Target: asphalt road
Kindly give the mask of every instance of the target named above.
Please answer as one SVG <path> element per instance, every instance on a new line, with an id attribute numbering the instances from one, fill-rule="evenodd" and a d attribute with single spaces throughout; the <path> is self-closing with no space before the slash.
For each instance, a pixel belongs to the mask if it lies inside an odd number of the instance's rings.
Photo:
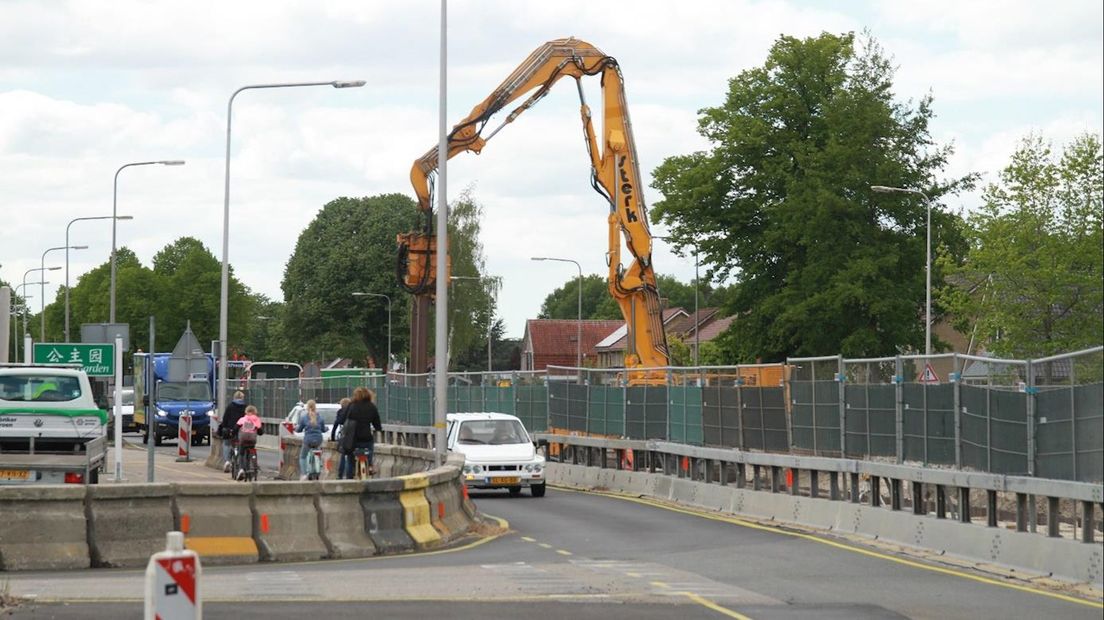
<path id="1" fill-rule="evenodd" d="M 510 498 L 503 494 L 472 494 L 482 512 L 508 520 L 511 531 L 495 539 L 471 542 L 437 553 L 344 561 L 207 568 L 204 573 L 205 616 L 243 618 L 368 616 L 394 618 L 600 618 L 604 620 L 660 618 L 1001 618 L 1100 618 L 1100 603 L 1077 602 L 988 576 L 925 563 L 831 539 L 798 536 L 769 527 L 742 525 L 739 520 L 682 511 L 610 496 L 551 489 L 545 498 Z M 141 610 L 142 571 L 94 571 L 7 575 L 12 594 L 29 597 L 14 617 L 53 618 L 135 617 Z"/>

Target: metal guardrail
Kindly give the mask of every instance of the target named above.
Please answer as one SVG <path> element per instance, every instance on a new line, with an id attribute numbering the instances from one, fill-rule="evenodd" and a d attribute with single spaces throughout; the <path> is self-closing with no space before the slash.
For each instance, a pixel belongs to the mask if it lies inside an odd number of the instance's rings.
<path id="1" fill-rule="evenodd" d="M 973 495 L 984 494 L 986 526 L 1000 527 L 1001 500 L 1014 495 L 1015 530 L 1034 533 L 1038 521 L 1037 498 L 1045 498 L 1046 536 L 1062 538 L 1062 520 L 1072 521 L 1076 538 L 1078 507 L 1081 513 L 1080 540 L 1092 544 L 1099 522 L 1095 514 L 1104 499 L 1104 485 L 1069 481 L 925 467 L 851 459 L 751 452 L 734 449 L 707 448 L 654 440 L 626 440 L 538 433 L 533 435 L 551 461 L 598 467 L 662 473 L 705 482 L 759 490 L 861 503 L 863 494 L 872 507 L 883 505 L 882 490 L 888 490 L 887 509 L 900 512 L 908 502 L 914 515 L 933 514 L 938 519 L 946 519 L 950 512 L 962 523 L 974 523 Z M 1062 502 L 1073 502 L 1073 512 L 1062 513 Z M 822 474 L 828 478 L 827 496 L 822 495 Z M 554 444 L 558 450 L 546 449 Z M 802 485 L 803 472 L 807 483 Z"/>

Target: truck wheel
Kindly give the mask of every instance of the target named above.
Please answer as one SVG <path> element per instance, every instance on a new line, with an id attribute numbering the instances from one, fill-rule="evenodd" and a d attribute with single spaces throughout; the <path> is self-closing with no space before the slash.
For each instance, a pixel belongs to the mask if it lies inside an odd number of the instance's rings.
<path id="1" fill-rule="evenodd" d="M 143 430 L 142 443 L 144 444 L 148 444 L 149 440 L 149 428 L 145 427 Z"/>
<path id="2" fill-rule="evenodd" d="M 88 484 L 99 484 L 99 473 L 100 473 L 98 468 L 90 470 Z"/>
<path id="3" fill-rule="evenodd" d="M 545 497 L 546 488 L 546 484 L 543 483 L 538 485 L 533 485 L 530 487 L 531 495 L 535 498 Z"/>
<path id="4" fill-rule="evenodd" d="M 153 432 L 154 445 L 158 447 L 163 445 L 163 440 L 162 436 L 158 433 L 157 432 Z"/>

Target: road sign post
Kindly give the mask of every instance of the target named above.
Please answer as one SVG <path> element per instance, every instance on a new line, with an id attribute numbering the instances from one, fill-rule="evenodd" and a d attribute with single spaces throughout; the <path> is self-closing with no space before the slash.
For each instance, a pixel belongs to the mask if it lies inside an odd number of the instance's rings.
<path id="1" fill-rule="evenodd" d="M 35 364 L 80 364 L 85 372 L 90 376 L 107 377 L 112 377 L 116 375 L 116 345 L 105 343 L 90 344 L 86 343 L 33 343 L 33 356 L 31 362 Z M 117 350 L 120 354 L 122 350 L 121 344 Z M 116 338 L 116 343 L 121 343 L 121 339 Z"/>
<path id="2" fill-rule="evenodd" d="M 122 430 L 123 424 L 121 399 L 123 378 L 122 373 L 122 340 L 119 336 L 115 340 L 113 362 L 115 374 L 114 403 L 114 461 L 115 465 L 114 478 L 116 482 L 124 481 L 122 455 L 123 451 Z"/>

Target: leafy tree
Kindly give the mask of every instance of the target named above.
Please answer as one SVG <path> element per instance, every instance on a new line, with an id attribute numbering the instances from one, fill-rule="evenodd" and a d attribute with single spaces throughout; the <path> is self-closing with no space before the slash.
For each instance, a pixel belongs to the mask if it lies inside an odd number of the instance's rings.
<path id="1" fill-rule="evenodd" d="M 583 277 L 582 306 L 582 318 L 587 319 L 614 319 L 621 318 L 621 313 L 609 295 L 607 280 L 604 276 L 586 273 Z M 542 304 L 538 317 L 542 319 L 554 319 L 575 320 L 579 314 L 579 280 L 577 276 L 573 276 L 547 296 Z M 604 305 L 608 300 L 610 305 Z"/>
<path id="2" fill-rule="evenodd" d="M 925 285 L 925 204 L 901 195 L 873 195 L 870 184 L 925 189 L 934 200 L 969 186 L 973 176 L 947 181 L 938 180 L 952 149 L 935 145 L 927 127 L 932 115 L 931 96 L 903 104 L 894 100 L 892 63 L 872 39 L 857 48 L 854 34 L 825 34 L 805 39 L 783 36 L 775 42 L 764 65 L 741 73 L 731 80 L 724 104 L 700 111 L 699 132 L 713 144 L 711 150 L 667 158 L 654 172 L 654 186 L 664 197 L 653 208 L 652 221 L 665 223 L 676 246 L 696 241 L 710 280 L 739 276 L 725 312 L 740 315 L 731 329 L 736 337 L 723 340 L 732 361 L 779 360 L 789 355 L 842 354 L 856 356 L 891 354 L 923 343 L 922 311 Z M 951 248 L 960 248 L 950 216 L 933 209 L 933 237 Z"/>
<path id="3" fill-rule="evenodd" d="M 1104 340 L 1102 280 L 1104 276 L 1104 228 L 1104 177 L 1101 142 L 1098 135 L 1083 134 L 1066 145 L 1060 157 L 1056 157 L 1049 143 L 1035 134 L 1024 139 L 997 181 L 985 187 L 982 208 L 969 218 L 970 248 L 965 260 L 957 266 L 951 256 L 942 260 L 955 275 L 954 284 L 944 287 L 943 297 L 959 319 L 958 328 L 968 332 L 973 329 L 990 353 L 1003 357 L 1031 358 L 1096 346 Z"/>
<path id="4" fill-rule="evenodd" d="M 472 370 L 486 369 L 485 354 L 488 328 L 493 320 L 494 303 L 500 283 L 499 279 L 486 276 L 482 244 L 480 240 L 482 212 L 482 207 L 473 197 L 469 189 L 462 192 L 449 207 L 449 252 L 451 263 L 451 276 L 457 279 L 450 281 L 448 326 L 449 332 L 450 369 L 463 370 L 455 363 L 462 358 L 479 359 L 479 354 L 466 355 L 462 354 L 473 349 L 482 351 L 482 363 L 474 363 Z M 430 341 L 431 350 L 435 345 L 431 336 Z"/>
<path id="5" fill-rule="evenodd" d="M 388 295 L 391 300 L 393 351 L 398 355 L 407 348 L 409 296 L 400 288 L 395 276 L 395 237 L 417 225 L 415 203 L 402 194 L 383 194 L 364 198 L 340 197 L 324 205 L 315 218 L 299 236 L 295 249 L 287 263 L 281 285 L 285 306 L 280 323 L 288 353 L 300 360 L 349 357 L 360 361 L 371 355 L 381 367 L 387 351 L 388 306 L 383 298 L 351 296 L 355 291 Z"/>

